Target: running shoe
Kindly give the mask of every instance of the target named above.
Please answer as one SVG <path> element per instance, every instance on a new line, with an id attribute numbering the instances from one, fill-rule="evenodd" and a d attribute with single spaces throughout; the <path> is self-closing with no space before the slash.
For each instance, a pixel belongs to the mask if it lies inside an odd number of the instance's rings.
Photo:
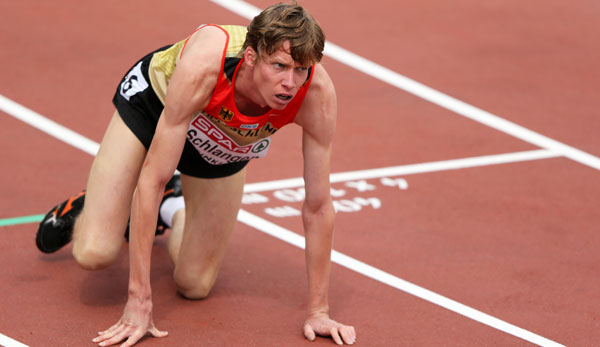
<path id="1" fill-rule="evenodd" d="M 162 205 L 168 198 L 173 197 L 177 197 L 182 196 L 181 182 L 179 174 L 175 174 L 169 181 L 166 185 L 164 194 L 159 207 L 159 211 Z M 156 230 L 155 235 L 162 235 L 168 227 L 162 220 L 159 212 Z M 125 238 L 129 243 L 129 221 L 125 233 Z"/>
<path id="2" fill-rule="evenodd" d="M 85 197 L 85 190 L 51 209 L 45 216 L 39 226 L 36 236 L 36 244 L 39 250 L 45 253 L 52 253 L 60 249 L 71 241 L 75 219 L 79 215 L 83 208 Z"/>

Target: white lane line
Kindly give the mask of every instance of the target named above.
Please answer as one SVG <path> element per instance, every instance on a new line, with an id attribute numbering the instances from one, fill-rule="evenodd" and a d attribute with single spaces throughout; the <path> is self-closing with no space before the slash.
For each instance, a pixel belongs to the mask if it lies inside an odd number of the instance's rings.
<path id="1" fill-rule="evenodd" d="M 466 103 L 384 67 L 328 41 L 325 46 L 324 54 L 337 61 L 386 83 L 396 87 L 446 109 L 522 140 L 540 147 L 554 151 L 582 164 L 600 170 L 600 158 L 545 136 L 495 115 Z M 241 0 L 210 0 L 213 2 L 247 19 L 251 19 L 259 13 L 260 9 Z"/>
<path id="2" fill-rule="evenodd" d="M 91 155 L 95 156 L 99 148 L 99 144 L 63 126 L 1 95 L 0 96 L 0 110 L 58 139 Z"/>
<path id="3" fill-rule="evenodd" d="M 9 337 L 0 333 L 0 346 L 9 347 L 30 347 Z"/>
<path id="4" fill-rule="evenodd" d="M 325 54 L 338 61 L 353 68 L 414 95 L 465 117 L 500 131 L 536 146 L 557 152 L 575 161 L 593 168 L 600 170 L 600 158 L 545 136 L 519 125 L 445 94 L 425 85 L 410 79 L 391 70 L 370 61 L 329 42 Z"/>
<path id="5" fill-rule="evenodd" d="M 365 276 L 437 305 L 476 321 L 538 345 L 543 346 L 563 346 L 563 345 L 489 315 L 424 288 L 411 283 L 353 258 L 336 251 L 332 251 L 331 260 L 335 263 Z M 302 249 L 305 249 L 305 238 L 295 233 L 257 216 L 251 214 L 241 209 L 237 217 L 239 221 L 251 227 Z"/>
<path id="6" fill-rule="evenodd" d="M 332 183 L 395 176 L 416 174 L 477 167 L 519 162 L 552 158 L 561 156 L 561 154 L 545 149 L 535 150 L 511 153 L 500 154 L 458 159 L 433 162 L 389 167 L 373 169 L 336 173 L 331 174 L 330 179 Z M 296 188 L 304 186 L 304 181 L 302 177 L 264 182 L 246 184 L 244 188 L 244 193 L 249 193 L 282 189 Z"/>

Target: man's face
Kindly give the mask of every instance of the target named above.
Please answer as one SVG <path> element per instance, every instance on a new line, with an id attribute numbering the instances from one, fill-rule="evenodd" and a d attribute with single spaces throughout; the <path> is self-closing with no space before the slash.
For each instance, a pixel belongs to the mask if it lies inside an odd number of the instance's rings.
<path id="1" fill-rule="evenodd" d="M 293 60 L 289 52 L 290 43 L 286 40 L 280 48 L 270 55 L 263 54 L 262 59 L 257 59 L 255 64 L 254 79 L 259 93 L 266 105 L 273 109 L 281 109 L 285 108 L 295 95 L 307 78 L 308 72 L 308 67 L 301 65 Z"/>

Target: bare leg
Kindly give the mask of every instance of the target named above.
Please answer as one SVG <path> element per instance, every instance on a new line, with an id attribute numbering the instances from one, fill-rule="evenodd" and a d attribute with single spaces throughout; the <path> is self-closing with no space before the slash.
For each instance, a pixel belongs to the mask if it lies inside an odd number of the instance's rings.
<path id="1" fill-rule="evenodd" d="M 173 264 L 177 264 L 177 258 L 181 245 L 185 223 L 185 209 L 181 209 L 174 214 L 172 223 L 171 232 L 169 236 L 168 245 L 168 250 Z"/>
<path id="2" fill-rule="evenodd" d="M 88 180 L 84 208 L 74 227 L 73 242 L 73 254 L 78 263 L 84 268 L 92 270 L 106 267 L 114 262 L 118 255 L 124 239 L 124 233 L 130 213 L 130 209 L 133 193 L 137 183 L 142 164 L 146 154 L 145 148 L 121 119 L 117 112 L 115 112 L 102 141 L 98 154 L 93 163 Z"/>
<path id="3" fill-rule="evenodd" d="M 174 216 L 174 223 L 169 242 L 169 251 L 175 265 L 174 278 L 180 292 L 184 296 L 191 299 L 200 299 L 206 297 L 212 288 L 221 265 L 230 236 L 236 224 L 237 214 L 241 204 L 245 174 L 245 169 L 231 176 L 217 179 L 202 179 L 181 175 L 182 187 L 186 205 L 185 212 L 181 211 Z M 180 225 L 184 218 L 184 224 L 183 229 Z"/>

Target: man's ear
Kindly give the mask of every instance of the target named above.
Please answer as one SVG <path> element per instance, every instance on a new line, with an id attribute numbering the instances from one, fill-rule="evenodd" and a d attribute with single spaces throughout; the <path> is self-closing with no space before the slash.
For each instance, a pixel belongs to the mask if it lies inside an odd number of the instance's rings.
<path id="1" fill-rule="evenodd" d="M 259 58 L 257 52 L 251 47 L 246 47 L 246 48 L 243 55 L 245 61 L 250 67 L 254 67 L 256 64 Z"/>

